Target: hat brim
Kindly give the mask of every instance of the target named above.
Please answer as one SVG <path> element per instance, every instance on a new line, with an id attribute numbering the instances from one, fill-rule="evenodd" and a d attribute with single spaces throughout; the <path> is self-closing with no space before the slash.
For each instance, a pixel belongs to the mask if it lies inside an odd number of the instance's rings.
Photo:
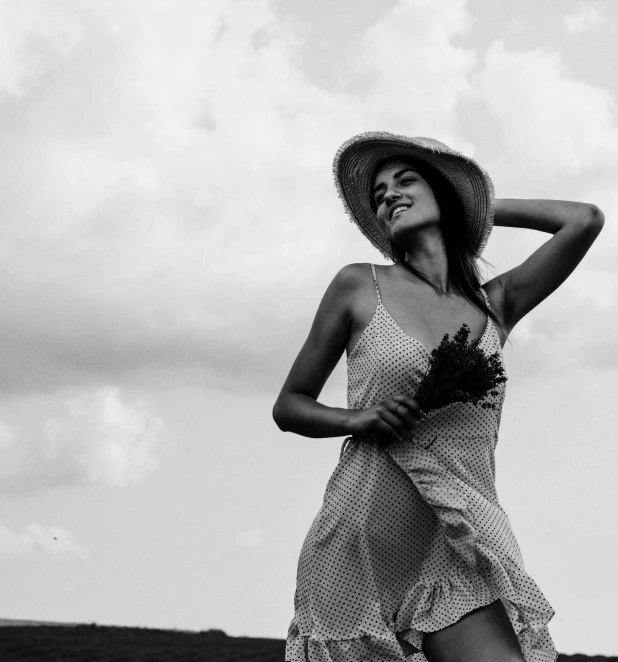
<path id="1" fill-rule="evenodd" d="M 390 157 L 407 157 L 422 160 L 439 172 L 452 186 L 461 203 L 470 245 L 476 256 L 480 256 L 486 245 L 493 226 L 495 198 L 493 184 L 487 172 L 474 160 L 431 138 L 401 136 L 385 132 L 367 132 L 350 138 L 339 149 L 333 162 L 333 172 L 338 194 L 349 217 L 376 248 L 387 258 L 396 261 L 389 238 L 378 221 L 371 205 L 370 193 L 372 184 L 371 179 L 378 162 Z"/>

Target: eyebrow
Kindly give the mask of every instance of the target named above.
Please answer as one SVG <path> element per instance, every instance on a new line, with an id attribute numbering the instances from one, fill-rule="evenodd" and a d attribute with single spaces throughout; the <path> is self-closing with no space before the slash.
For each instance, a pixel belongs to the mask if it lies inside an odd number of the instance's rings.
<path id="1" fill-rule="evenodd" d="M 408 166 L 400 170 L 394 174 L 394 178 L 398 178 L 408 171 L 417 172 L 413 167 Z M 374 198 L 379 189 L 386 188 L 386 186 L 383 182 L 375 187 L 372 193 L 372 197 Z"/>

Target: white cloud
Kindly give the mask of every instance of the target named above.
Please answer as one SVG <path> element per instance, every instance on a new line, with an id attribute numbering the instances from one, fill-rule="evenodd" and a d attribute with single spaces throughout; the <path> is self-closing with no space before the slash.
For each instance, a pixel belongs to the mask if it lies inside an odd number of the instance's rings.
<path id="1" fill-rule="evenodd" d="M 76 374 L 94 382 L 141 369 L 202 371 L 205 379 L 222 383 L 230 373 L 237 388 L 239 370 L 272 375 L 272 357 L 281 347 L 267 342 L 276 326 L 287 327 L 299 299 L 313 296 L 315 274 L 303 266 L 338 261 L 352 233 L 332 186 L 330 163 L 337 146 L 352 134 L 375 126 L 418 133 L 435 131 L 462 149 L 472 148 L 456 136 L 457 100 L 472 92 L 469 78 L 476 60 L 472 51 L 451 44 L 471 23 L 464 1 L 403 0 L 386 13 L 341 59 L 356 62 L 371 83 L 366 93 L 352 94 L 311 84 L 298 63 L 298 47 L 307 37 L 293 24 L 276 16 L 270 1 L 193 3 L 165 0 L 124 3 L 113 0 L 101 4 L 64 2 L 56 18 L 48 22 L 44 3 L 27 2 L 25 19 L 14 21 L 0 136 L 0 175 L 6 187 L 2 201 L 3 239 L 0 251 L 4 272 L 1 360 L 5 368 L 4 389 L 25 390 L 73 385 Z M 36 34 L 49 31 L 42 60 Z M 391 66 L 395 48 L 404 69 Z M 285 272 L 290 287 L 280 287 Z"/>
<path id="2" fill-rule="evenodd" d="M 363 33 L 347 41 L 336 64 L 343 75 L 363 81 L 353 89 L 328 89 L 310 80 L 300 62 L 299 50 L 315 48 L 319 36 L 277 15 L 270 0 L 194 2 L 150 1 L 89 3 L 67 2 L 52 13 L 44 2 L 27 1 L 10 9 L 12 30 L 0 83 L 0 172 L 5 192 L 0 203 L 3 225 L 0 259 L 3 271 L 0 359 L 4 369 L 3 389 L 19 391 L 71 388 L 77 383 L 121 382 L 137 374 L 163 380 L 176 373 L 184 383 L 192 376 L 223 388 L 252 388 L 256 382 L 278 379 L 271 366 L 283 355 L 282 342 L 296 345 L 310 318 L 298 301 L 317 306 L 316 279 L 357 258 L 356 246 L 366 248 L 366 242 L 345 218 L 331 183 L 330 162 L 340 142 L 357 132 L 378 128 L 434 136 L 472 155 L 476 147 L 461 137 L 458 111 L 461 100 L 485 99 L 504 129 L 503 160 L 492 165 L 511 181 L 537 181 L 540 194 L 549 182 L 592 168 L 614 168 L 618 153 L 618 136 L 613 124 L 613 101 L 608 93 L 568 77 L 558 55 L 543 51 L 512 53 L 497 43 L 489 50 L 480 72 L 476 52 L 457 43 L 473 23 L 465 0 L 400 0 Z"/>
<path id="3" fill-rule="evenodd" d="M 467 9 L 465 0 L 453 0 L 437 3 L 430 0 L 407 0 L 398 3 L 366 32 L 361 47 L 355 55 L 356 70 L 373 76 L 373 83 L 365 94 L 365 104 L 374 128 L 388 129 L 406 134 L 434 136 L 468 151 L 472 150 L 472 145 L 462 145 L 456 130 L 457 106 L 462 100 L 475 94 L 471 79 L 476 63 L 476 52 L 453 44 L 454 38 L 463 34 L 469 29 L 472 19 Z"/>
<path id="4" fill-rule="evenodd" d="M 52 8 L 42 0 L 20 0 L 20 3 L 0 2 L 0 101 L 4 95 L 21 98 L 34 85 L 41 76 L 52 68 L 51 58 L 68 54 L 83 36 L 79 21 L 61 6 L 57 4 Z M 36 50 L 31 47 L 30 40 L 36 40 Z"/>
<path id="5" fill-rule="evenodd" d="M 3 448 L 7 448 L 12 442 L 14 437 L 14 433 L 13 428 L 4 421 L 0 420 L 0 453 Z"/>
<path id="6" fill-rule="evenodd" d="M 141 398 L 131 405 L 123 403 L 117 388 L 102 388 L 95 392 L 83 394 L 66 400 L 66 414 L 46 420 L 43 432 L 23 439 L 14 433 L 9 443 L 0 448 L 0 489 L 9 492 L 30 492 L 61 485 L 80 483 L 99 484 L 110 487 L 118 487 L 141 480 L 159 465 L 158 453 L 163 422 Z"/>
<path id="7" fill-rule="evenodd" d="M 597 7 L 589 5 L 582 5 L 566 16 L 564 17 L 564 21 L 566 32 L 570 34 L 574 33 L 578 33 L 590 30 L 603 23 L 604 17 L 601 11 Z"/>
<path id="8" fill-rule="evenodd" d="M 74 537 L 68 531 L 57 525 L 45 526 L 36 523 L 31 523 L 27 527 L 25 532 L 17 533 L 0 524 L 0 555 L 19 557 L 33 554 L 37 549 L 55 556 L 69 554 L 85 559 L 89 556 L 86 549 L 75 541 Z"/>
<path id="9" fill-rule="evenodd" d="M 512 18 L 507 21 L 506 26 L 506 32 L 516 35 L 520 35 L 526 32 L 526 24 L 521 20 L 517 18 Z"/>
<path id="10" fill-rule="evenodd" d="M 8 280 L 2 323 L 7 366 L 14 366 L 5 383 L 54 381 L 54 374 L 70 369 L 96 377 L 96 372 L 129 370 L 142 365 L 217 363 L 221 344 L 243 337 L 250 319 L 257 318 L 269 284 L 278 280 L 282 269 L 293 268 L 300 253 L 321 253 L 328 238 L 322 189 L 328 185 L 332 130 L 324 130 L 327 121 L 343 127 L 347 121 L 332 97 L 307 83 L 291 63 L 293 34 L 277 24 L 268 2 L 188 4 L 179 12 L 177 2 L 151 2 L 63 5 L 85 36 L 71 51 L 50 60 L 48 77 L 37 77 L 36 67 L 23 80 L 18 98 L 5 100 L 0 173 L 10 194 L 2 198 L 4 240 L 0 251 Z M 32 21 L 14 26 L 24 45 L 15 57 L 25 68 L 35 53 Z M 264 30 L 268 37 L 259 47 L 252 47 L 252 37 Z M 325 182 L 313 179 L 316 165 L 323 169 Z M 307 181 L 313 190 L 307 198 Z"/>
<path id="11" fill-rule="evenodd" d="M 593 168 L 607 169 L 618 164 L 618 131 L 614 122 L 615 103 L 610 92 L 570 77 L 558 52 L 540 49 L 529 51 L 510 51 L 500 42 L 494 42 L 487 51 L 483 68 L 479 77 L 479 89 L 490 109 L 503 124 L 503 167 L 512 178 L 529 181 L 540 188 Z"/>
<path id="12" fill-rule="evenodd" d="M 261 545 L 265 539 L 265 534 L 263 529 L 258 527 L 242 532 L 236 533 L 236 542 L 238 546 L 245 547 L 256 547 Z"/>

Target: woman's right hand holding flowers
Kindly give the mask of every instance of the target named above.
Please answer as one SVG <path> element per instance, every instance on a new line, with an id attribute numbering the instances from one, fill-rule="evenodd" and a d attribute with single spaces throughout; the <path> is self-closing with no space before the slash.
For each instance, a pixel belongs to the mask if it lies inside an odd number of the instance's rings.
<path id="1" fill-rule="evenodd" d="M 385 399 L 369 408 L 361 410 L 350 410 L 350 433 L 354 436 L 371 438 L 384 444 L 395 441 L 403 441 L 414 427 L 428 416 L 411 396 L 403 395 L 396 395 Z"/>

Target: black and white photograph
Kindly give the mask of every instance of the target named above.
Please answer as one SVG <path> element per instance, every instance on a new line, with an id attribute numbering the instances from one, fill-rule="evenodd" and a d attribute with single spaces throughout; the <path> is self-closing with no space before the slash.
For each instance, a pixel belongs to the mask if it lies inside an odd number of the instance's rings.
<path id="1" fill-rule="evenodd" d="M 618 523 L 618 332 L 618 3 L 611 0 L 115 0 L 0 0 L 0 660 L 4 662 L 609 662 L 617 659 Z"/>

